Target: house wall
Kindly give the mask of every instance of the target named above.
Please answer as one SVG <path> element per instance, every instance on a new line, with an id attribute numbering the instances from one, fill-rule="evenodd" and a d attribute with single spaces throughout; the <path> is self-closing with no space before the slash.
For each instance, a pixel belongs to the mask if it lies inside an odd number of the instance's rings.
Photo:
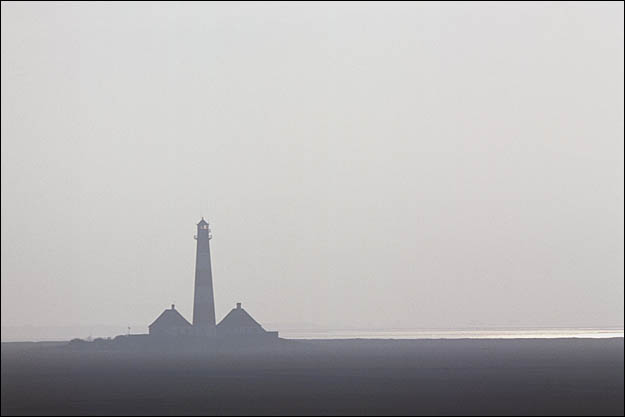
<path id="1" fill-rule="evenodd" d="M 181 336 L 190 334 L 191 330 L 191 326 L 178 326 L 174 327 L 166 326 L 168 327 L 162 326 L 155 326 L 148 329 L 150 334 L 150 335 L 157 336 Z"/>

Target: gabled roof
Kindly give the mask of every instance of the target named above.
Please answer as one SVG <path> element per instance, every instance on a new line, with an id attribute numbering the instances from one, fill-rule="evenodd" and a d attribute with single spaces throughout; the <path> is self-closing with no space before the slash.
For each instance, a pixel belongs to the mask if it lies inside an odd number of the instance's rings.
<path id="1" fill-rule="evenodd" d="M 248 328 L 255 328 L 263 330 L 261 325 L 257 322 L 238 304 L 236 308 L 230 311 L 222 320 L 217 326 L 218 328 L 225 329 Z"/>
<path id="2" fill-rule="evenodd" d="M 191 325 L 179 312 L 173 308 L 165 310 L 149 327 L 150 328 L 156 325 L 166 327 L 190 327 Z"/>
<path id="3" fill-rule="evenodd" d="M 204 218 L 203 216 L 202 219 L 200 221 L 197 225 L 208 225 L 208 223 Z"/>

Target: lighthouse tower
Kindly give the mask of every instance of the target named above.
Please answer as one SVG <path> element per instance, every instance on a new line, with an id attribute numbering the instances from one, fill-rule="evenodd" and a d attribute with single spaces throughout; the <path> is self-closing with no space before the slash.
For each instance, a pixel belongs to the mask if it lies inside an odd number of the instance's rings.
<path id="1" fill-rule="evenodd" d="M 195 237 L 197 241 L 196 257 L 195 276 L 194 304 L 193 309 L 193 327 L 197 335 L 214 335 L 216 326 L 214 299 L 211 264 L 209 241 L 212 238 L 208 222 L 203 219 L 197 225 L 197 233 Z"/>

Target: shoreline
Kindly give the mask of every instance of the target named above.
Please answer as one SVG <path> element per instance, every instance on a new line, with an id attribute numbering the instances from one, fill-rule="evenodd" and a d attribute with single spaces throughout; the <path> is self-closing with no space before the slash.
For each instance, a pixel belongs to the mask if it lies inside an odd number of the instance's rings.
<path id="1" fill-rule="evenodd" d="M 447 338 L 443 337 L 439 338 L 371 338 L 363 337 L 341 338 L 287 338 L 280 337 L 280 341 L 293 342 L 317 342 L 321 343 L 359 341 L 366 342 L 408 342 L 412 341 L 416 342 L 439 341 L 464 341 L 508 341 L 512 342 L 517 341 L 550 341 L 569 340 L 573 341 L 580 340 L 614 340 L 625 339 L 625 336 L 589 337 L 585 337 L 566 336 L 562 337 L 503 337 L 499 338 L 493 337 L 459 337 Z M 68 344 L 71 340 L 53 340 L 31 341 L 28 340 L 24 341 L 1 341 L 0 345 L 61 345 Z"/>

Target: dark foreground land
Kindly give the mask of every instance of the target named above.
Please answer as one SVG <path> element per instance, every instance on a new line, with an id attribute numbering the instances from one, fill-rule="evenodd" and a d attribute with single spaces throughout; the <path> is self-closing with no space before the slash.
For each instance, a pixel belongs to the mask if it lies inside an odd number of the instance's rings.
<path id="1" fill-rule="evenodd" d="M 195 414 L 212 415 L 235 414 L 349 414 L 364 415 L 387 414 L 495 414 L 512 415 L 535 414 L 567 414 L 624 415 L 624 347 L 623 338 L 615 339 L 499 340 L 450 340 L 374 341 L 370 340 L 286 342 L 280 347 L 253 352 L 236 352 L 207 355 L 159 353 L 141 354 L 136 353 L 85 351 L 68 351 L 53 345 L 30 344 L 2 344 L 2 415 L 31 414 L 157 414 Z"/>

